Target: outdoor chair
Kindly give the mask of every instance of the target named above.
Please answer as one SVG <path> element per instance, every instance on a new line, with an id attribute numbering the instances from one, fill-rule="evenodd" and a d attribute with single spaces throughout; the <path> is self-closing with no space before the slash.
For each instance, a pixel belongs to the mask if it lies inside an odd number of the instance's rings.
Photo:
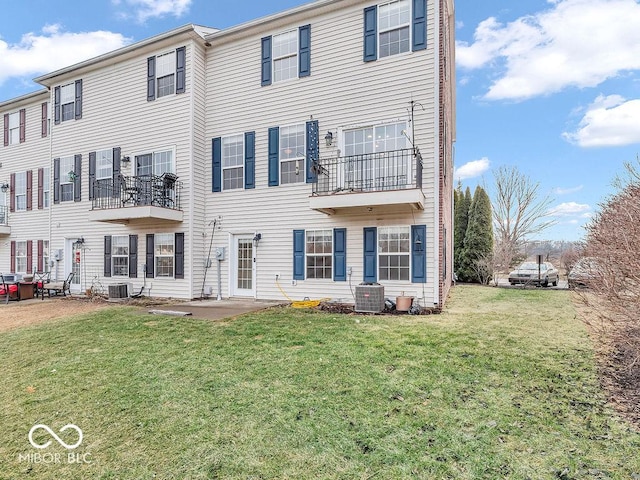
<path id="1" fill-rule="evenodd" d="M 6 283 L 4 275 L 0 274 L 0 298 L 5 297 L 5 303 L 8 303 L 10 299 L 18 299 L 18 285 L 15 283 Z"/>
<path id="2" fill-rule="evenodd" d="M 42 297 L 40 298 L 44 299 L 45 290 L 50 298 L 52 293 L 57 296 L 61 292 L 65 297 L 67 292 L 71 295 L 70 286 L 75 273 L 71 272 L 63 282 L 54 282 L 48 283 L 43 285 Z"/>
<path id="3" fill-rule="evenodd" d="M 44 290 L 46 284 L 50 283 L 50 272 L 42 272 L 34 271 L 33 276 L 34 290 L 35 297 L 44 295 Z"/>

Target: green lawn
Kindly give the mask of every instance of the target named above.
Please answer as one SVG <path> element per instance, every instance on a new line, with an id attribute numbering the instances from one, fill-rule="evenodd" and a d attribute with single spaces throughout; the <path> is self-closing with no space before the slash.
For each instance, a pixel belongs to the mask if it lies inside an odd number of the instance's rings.
<path id="1" fill-rule="evenodd" d="M 385 479 L 628 479 L 640 472 L 640 437 L 606 407 L 595 373 L 593 349 L 566 292 L 457 286 L 443 315 L 428 316 L 360 316 L 277 308 L 223 322 L 145 315 L 126 308 L 108 309 L 95 314 L 0 334 L 1 400 L 0 427 L 0 479 Z M 46 424 L 68 445 L 79 439 L 74 430 L 59 431 L 70 422 L 83 430 L 83 443 L 74 450 L 67 450 L 41 428 L 33 434 L 36 445 L 54 440 L 48 448 L 36 449 L 29 443 L 28 432 L 36 424 Z"/>

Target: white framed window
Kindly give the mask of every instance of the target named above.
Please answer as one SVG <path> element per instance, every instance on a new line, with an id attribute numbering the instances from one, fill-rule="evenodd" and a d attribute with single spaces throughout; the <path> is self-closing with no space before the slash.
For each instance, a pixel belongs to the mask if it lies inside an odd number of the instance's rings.
<path id="1" fill-rule="evenodd" d="M 407 121 L 396 122 L 360 127 L 343 131 L 344 143 L 344 155 L 349 158 L 344 167 L 345 187 L 360 190 L 377 190 L 405 188 L 412 183 L 411 172 L 411 155 L 404 153 L 397 153 L 397 151 L 408 148 L 408 140 L 406 135 Z"/>
<path id="2" fill-rule="evenodd" d="M 292 30 L 290 31 L 273 36 L 273 45 L 272 49 L 273 57 L 273 74 L 274 82 L 282 81 L 298 77 L 298 30 Z"/>
<path id="3" fill-rule="evenodd" d="M 49 208 L 50 204 L 50 169 L 51 168 L 47 167 L 43 169 L 43 208 Z"/>
<path id="4" fill-rule="evenodd" d="M 156 277 L 174 277 L 174 264 L 175 242 L 175 235 L 163 233 L 154 235 L 154 250 L 155 272 Z"/>
<path id="5" fill-rule="evenodd" d="M 378 12 L 379 58 L 390 56 L 410 51 L 410 42 L 411 8 L 409 0 L 399 0 L 379 5 Z"/>
<path id="6" fill-rule="evenodd" d="M 75 118 L 75 82 L 60 87 L 60 99 L 61 117 L 61 121 L 71 120 Z"/>
<path id="7" fill-rule="evenodd" d="M 244 187 L 244 135 L 238 135 L 223 137 L 221 141 L 221 148 L 222 186 L 222 190 L 240 189 Z"/>
<path id="8" fill-rule="evenodd" d="M 325 230 L 309 230 L 305 231 L 306 241 L 306 279 L 332 279 L 333 259 L 333 231 L 329 229 Z"/>
<path id="9" fill-rule="evenodd" d="M 17 241 L 15 245 L 16 245 L 15 261 L 16 261 L 16 273 L 27 273 L 27 241 Z"/>
<path id="10" fill-rule="evenodd" d="M 73 201 L 74 199 L 74 184 L 72 176 L 69 172 L 74 172 L 74 156 L 60 157 L 60 202 Z"/>
<path id="11" fill-rule="evenodd" d="M 27 176 L 26 172 L 19 172 L 15 174 L 15 205 L 16 211 L 25 211 L 27 208 Z"/>
<path id="12" fill-rule="evenodd" d="M 43 240 L 42 245 L 43 243 L 43 269 L 46 273 L 50 271 L 50 257 L 49 240 Z"/>
<path id="13" fill-rule="evenodd" d="M 113 235 L 111 239 L 111 245 L 112 249 L 111 253 L 112 267 L 111 271 L 113 276 L 128 276 L 129 272 L 129 237 L 126 235 L 117 236 Z"/>
<path id="14" fill-rule="evenodd" d="M 172 51 L 158 56 L 156 58 L 157 97 L 159 98 L 164 96 L 173 94 L 175 91 L 176 51 Z"/>
<path id="15" fill-rule="evenodd" d="M 390 281 L 394 280 L 405 281 L 409 281 L 410 277 L 410 258 L 411 254 L 410 243 L 411 233 L 409 225 L 400 227 L 378 227 L 378 278 L 382 281 Z"/>
<path id="16" fill-rule="evenodd" d="M 9 114 L 9 144 L 18 144 L 20 141 L 20 112 L 16 112 Z"/>
<path id="17" fill-rule="evenodd" d="M 95 179 L 99 187 L 94 190 L 96 197 L 108 197 L 112 194 L 112 189 L 111 185 L 113 176 L 113 149 L 96 150 Z"/>
<path id="18" fill-rule="evenodd" d="M 174 156 L 174 149 L 160 149 L 159 150 L 135 156 L 136 162 L 136 176 L 150 176 L 152 175 L 159 176 L 165 173 L 175 173 Z"/>
<path id="19" fill-rule="evenodd" d="M 305 124 L 280 127 L 279 134 L 280 184 L 285 184 L 301 182 L 305 182 Z"/>

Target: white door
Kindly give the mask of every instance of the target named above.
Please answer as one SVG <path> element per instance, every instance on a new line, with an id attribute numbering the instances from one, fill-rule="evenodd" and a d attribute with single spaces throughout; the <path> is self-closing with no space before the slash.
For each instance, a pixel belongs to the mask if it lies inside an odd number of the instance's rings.
<path id="1" fill-rule="evenodd" d="M 255 297 L 255 248 L 253 242 L 253 235 L 234 235 L 232 244 L 233 260 L 231 267 L 232 271 L 230 276 L 231 280 L 231 291 L 233 296 L 242 296 Z"/>
<path id="2" fill-rule="evenodd" d="M 70 290 L 75 293 L 81 292 L 81 268 L 83 257 L 85 252 L 81 249 L 82 245 L 78 245 L 75 239 L 66 239 L 65 243 L 64 262 L 64 273 L 63 278 L 57 279 L 60 281 L 66 280 L 70 272 L 74 273 L 71 283 Z"/>

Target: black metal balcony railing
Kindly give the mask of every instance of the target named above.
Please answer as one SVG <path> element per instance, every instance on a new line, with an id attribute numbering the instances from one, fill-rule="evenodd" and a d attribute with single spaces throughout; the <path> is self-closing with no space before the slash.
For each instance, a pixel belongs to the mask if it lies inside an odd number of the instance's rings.
<path id="1" fill-rule="evenodd" d="M 360 192 L 371 192 L 422 187 L 422 158 L 417 148 L 348 156 L 320 159 L 316 167 L 317 173 L 317 182 L 313 184 L 312 195 L 323 195 Z"/>
<path id="2" fill-rule="evenodd" d="M 6 206 L 0 206 L 0 226 L 8 226 L 8 207 Z"/>
<path id="3" fill-rule="evenodd" d="M 152 205 L 181 211 L 181 201 L 182 182 L 178 181 L 175 174 L 166 173 L 161 175 L 121 176 L 115 182 L 111 179 L 105 180 L 97 180 L 92 184 L 93 192 L 92 209 L 112 209 Z"/>

